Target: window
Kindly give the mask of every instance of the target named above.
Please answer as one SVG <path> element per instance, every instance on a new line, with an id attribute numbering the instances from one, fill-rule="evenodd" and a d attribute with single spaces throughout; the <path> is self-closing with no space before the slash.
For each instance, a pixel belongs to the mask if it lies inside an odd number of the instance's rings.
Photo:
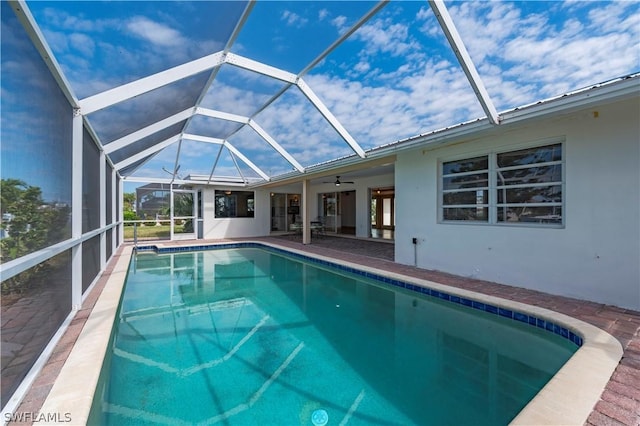
<path id="1" fill-rule="evenodd" d="M 488 219 L 489 198 L 488 200 L 489 184 L 488 155 L 469 159 L 448 162 L 443 164 L 442 197 L 443 213 L 442 220 L 481 221 L 485 223 Z"/>
<path id="2" fill-rule="evenodd" d="M 492 154 L 442 163 L 442 196 L 441 201 L 443 221 L 469 221 L 491 223 L 525 223 L 562 224 L 563 198 L 563 174 L 562 143 Z"/>
<path id="3" fill-rule="evenodd" d="M 220 191 L 216 190 L 215 195 L 215 217 L 218 218 L 254 217 L 254 212 L 255 208 L 254 203 L 255 198 L 253 191 Z"/>
<path id="4" fill-rule="evenodd" d="M 562 148 L 560 143 L 541 147 L 503 153 L 496 156 L 497 222 L 513 222 L 562 223 Z"/>

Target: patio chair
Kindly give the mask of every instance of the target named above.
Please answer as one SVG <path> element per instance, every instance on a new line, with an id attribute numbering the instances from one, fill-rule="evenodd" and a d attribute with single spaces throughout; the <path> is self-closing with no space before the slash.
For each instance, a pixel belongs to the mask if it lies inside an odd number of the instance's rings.
<path id="1" fill-rule="evenodd" d="M 322 217 L 317 217 L 316 220 L 310 222 L 310 228 L 313 236 L 314 232 L 317 236 L 324 236 L 325 234 L 325 227 L 324 218 Z"/>

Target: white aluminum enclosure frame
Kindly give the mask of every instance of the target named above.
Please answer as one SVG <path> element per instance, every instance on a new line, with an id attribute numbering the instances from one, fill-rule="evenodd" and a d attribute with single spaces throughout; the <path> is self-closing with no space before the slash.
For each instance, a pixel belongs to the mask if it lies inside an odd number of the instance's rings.
<path id="1" fill-rule="evenodd" d="M 579 90 L 544 102 L 497 114 L 482 82 L 443 1 L 429 0 L 429 4 L 434 12 L 465 72 L 487 114 L 488 119 L 416 136 L 373 152 L 365 152 L 368 160 L 396 153 L 419 145 L 443 143 L 453 137 L 491 129 L 491 123 L 513 123 L 536 116 L 545 116 L 593 102 L 594 97 L 615 98 L 637 89 L 637 75 L 630 79 L 594 86 L 587 90 Z M 206 70 L 214 70 L 225 64 L 235 61 L 247 67 L 254 67 L 259 63 L 249 60 L 244 61 L 237 55 L 225 55 L 225 50 L 213 54 L 94 96 L 81 100 L 76 98 L 57 61 L 24 0 L 9 3 L 55 78 L 72 107 L 80 107 L 80 113 L 84 116 L 105 107 Z M 140 139 L 197 114 L 207 115 L 210 110 L 194 106 L 106 145 L 98 144 L 108 163 L 115 167 L 111 178 L 113 191 L 119 170 L 156 153 L 172 143 L 181 140 L 183 134 L 161 142 L 155 146 L 115 164 L 111 162 L 109 154 Z M 292 84 L 300 85 L 300 78 L 327 55 L 388 3 L 382 1 L 345 33 L 298 75 Z M 4 264 L 2 270 L 13 275 L 66 249 L 70 245 L 53 246 L 37 255 L 25 257 L 25 264 L 19 266 L 12 263 Z M 210 116 L 251 125 L 257 123 L 250 118 L 219 111 Z M 275 68 L 266 66 L 263 71 L 273 72 L 288 82 L 292 80 L 292 75 L 279 71 Z M 190 181 L 176 178 L 175 182 L 184 184 L 205 182 L 214 184 L 216 180 Z M 327 170 L 336 165 L 315 166 L 312 171 Z M 126 177 L 128 181 L 149 182 L 149 179 Z M 83 125 L 97 139 L 86 118 Z M 348 159 L 334 164 L 351 164 L 358 159 Z M 244 185 L 240 182 L 224 181 L 228 185 Z M 166 182 L 161 177 L 153 181 Z M 309 172 L 303 166 L 303 173 Z M 129 89 L 134 89 L 128 93 L 124 93 Z M 111 223 L 104 226 L 111 227 Z"/>
<path id="2" fill-rule="evenodd" d="M 198 215 L 197 208 L 199 200 L 198 199 L 198 191 L 194 190 L 174 189 L 172 184 L 170 187 L 170 240 L 197 239 L 197 231 Z M 175 193 L 184 194 L 192 194 L 192 212 L 190 216 L 175 216 Z M 175 233 L 175 220 L 187 220 L 192 219 L 193 229 L 191 233 Z"/>
<path id="3" fill-rule="evenodd" d="M 78 102 L 82 114 L 86 115 L 205 71 L 210 70 L 211 74 L 208 81 L 194 106 L 109 143 L 104 146 L 105 153 L 108 155 L 154 133 L 185 120 L 187 121 L 178 139 L 180 146 L 188 123 L 197 114 L 223 120 L 237 122 L 244 126 L 248 125 L 268 143 L 300 173 L 305 173 L 306 169 L 273 138 L 251 117 L 244 117 L 222 111 L 216 111 L 201 107 L 201 102 L 214 81 L 221 66 L 228 64 L 284 82 L 288 85 L 262 107 L 259 112 L 271 103 L 292 85 L 296 85 L 306 98 L 349 146 L 357 156 L 363 159 L 368 155 L 302 78 L 305 74 L 385 6 L 389 2 L 381 1 L 317 57 L 297 75 L 234 53 L 229 51 L 253 7 L 252 3 L 248 4 L 224 49 L 206 56 L 83 99 Z M 500 124 L 500 118 L 452 20 L 445 5 L 442 0 L 429 0 L 428 2 L 436 17 L 485 113 L 492 124 Z M 158 152 L 175 142 L 174 138 L 169 138 L 118 163 L 118 171 Z M 245 156 L 234 153 L 263 178 L 267 175 L 261 171 Z M 179 164 L 180 147 L 176 156 L 175 164 Z M 212 174 L 209 183 L 214 179 Z"/>
<path id="4" fill-rule="evenodd" d="M 220 65 L 224 62 L 224 57 L 223 52 L 218 52 L 160 72 L 97 94 L 83 99 L 79 102 L 82 114 L 87 115 L 167 85 L 192 76 L 211 69 Z"/>
<path id="5" fill-rule="evenodd" d="M 86 294 L 82 294 L 82 265 L 88 259 L 82 259 L 82 245 L 95 237 L 100 237 L 100 258 L 99 277 L 123 240 L 123 181 L 120 170 L 150 157 L 167 147 L 184 139 L 188 121 L 198 114 L 206 115 L 210 110 L 200 108 L 201 102 L 221 66 L 226 64 L 262 70 L 272 78 L 282 77 L 288 86 L 257 110 L 262 111 L 292 85 L 296 85 L 313 105 L 336 130 L 358 155 L 350 158 L 306 168 L 300 164 L 270 136 L 258 125 L 254 116 L 242 117 L 224 112 L 215 112 L 216 118 L 238 122 L 249 126 L 294 166 L 297 173 L 326 172 L 347 165 L 353 165 L 365 158 L 371 164 L 378 159 L 420 146 L 425 147 L 451 142 L 467 135 L 476 135 L 499 124 L 514 123 L 538 117 L 543 119 L 600 102 L 637 93 L 640 74 L 624 80 L 567 94 L 561 97 L 498 114 L 458 33 L 443 1 L 433 0 L 429 2 L 488 119 L 420 135 L 365 153 L 358 145 L 337 120 L 306 84 L 302 77 L 386 5 L 387 1 L 380 1 L 365 15 L 297 75 L 228 53 L 255 3 L 250 0 L 224 50 L 87 98 L 80 101 L 75 94 L 24 0 L 6 2 L 14 12 L 73 111 L 77 109 L 72 118 L 72 169 L 71 176 L 73 210 L 71 214 L 72 230 L 70 238 L 0 265 L 0 273 L 3 279 L 8 279 L 65 252 L 72 251 L 72 310 L 21 385 L 4 408 L 2 416 L 17 406 L 23 392 L 52 351 Z M 211 71 L 211 75 L 195 105 L 105 145 L 93 130 L 88 119 L 90 114 L 144 93 L 206 71 Z M 82 157 L 83 130 L 87 130 L 99 148 L 100 210 L 99 227 L 88 232 L 82 232 L 82 182 L 83 178 Z M 175 172 L 171 179 L 153 178 L 153 182 L 181 185 L 186 184 L 223 184 L 230 187 L 247 187 L 247 178 L 212 179 L 219 155 L 226 146 L 233 158 L 251 161 L 227 141 L 222 141 L 214 164 L 208 180 L 190 180 L 176 179 Z M 115 164 L 110 154 L 187 119 L 181 132 Z M 310 183 L 307 176 L 303 176 L 303 212 L 306 224 L 310 216 L 307 201 Z M 150 182 L 148 178 L 126 177 L 129 182 Z M 301 179 L 300 175 L 288 174 L 281 179 Z M 309 243 L 309 228 L 304 228 L 305 238 Z M 112 219 L 107 222 L 107 212 Z M 110 247 L 111 257 L 106 257 Z"/>
<path id="6" fill-rule="evenodd" d="M 304 173 L 304 168 L 254 120 L 241 116 L 200 107 L 198 108 L 190 108 L 116 140 L 106 145 L 103 150 L 108 154 L 124 148 L 142 139 L 168 127 L 197 115 L 201 115 L 224 120 L 247 124 L 263 139 L 299 171 Z M 116 164 L 116 168 L 119 170 L 152 155 L 174 143 L 186 139 L 203 142 L 216 143 L 222 143 L 222 140 L 193 134 L 185 134 L 181 136 L 177 134 Z M 241 158 L 262 177 L 268 182 L 271 178 L 262 171 L 258 172 L 257 167 L 245 156 L 236 150 Z"/>
<path id="7" fill-rule="evenodd" d="M 460 64 L 482 107 L 490 122 L 495 125 L 500 124 L 500 117 L 491 99 L 459 34 L 452 19 L 449 14 L 443 0 L 429 0 L 429 4 L 435 15 Z"/>
<path id="8" fill-rule="evenodd" d="M 305 96 L 360 158 L 365 158 L 365 152 L 301 77 L 235 54 L 223 52 L 216 53 L 172 68 L 83 99 L 79 101 L 81 115 L 87 115 L 207 70 L 217 68 L 226 63 L 233 65 L 292 84 L 297 85 Z M 305 168 L 292 156 L 253 119 L 221 111 L 217 111 L 197 106 L 196 105 L 120 138 L 105 145 L 103 149 L 108 155 L 179 122 L 190 119 L 197 114 L 224 120 L 247 124 L 267 142 L 299 172 L 304 174 Z M 170 138 L 145 151 L 146 156 L 139 153 L 118 163 L 118 170 L 135 163 L 141 159 L 153 154 L 175 142 L 167 143 L 174 138 Z M 178 140 L 184 139 L 183 134 Z"/>
<path id="9" fill-rule="evenodd" d="M 145 127 L 139 130 L 124 136 L 105 145 L 104 148 L 105 153 L 110 154 L 116 151 L 134 143 L 157 132 L 165 129 L 173 125 L 177 124 L 190 118 L 194 115 L 195 109 L 196 108 L 192 107 Z"/>
<path id="10" fill-rule="evenodd" d="M 209 70 L 211 74 L 195 105 L 175 114 L 102 146 L 103 150 L 107 156 L 141 139 L 182 121 L 187 121 L 177 141 L 181 144 L 186 127 L 193 117 L 198 114 L 248 125 L 290 163 L 298 173 L 305 173 L 307 169 L 291 155 L 251 117 L 243 117 L 223 111 L 213 111 L 200 106 L 205 95 L 215 80 L 220 67 L 227 64 L 242 68 L 287 83 L 286 87 L 258 111 L 259 113 L 292 85 L 296 85 L 309 101 L 349 146 L 357 156 L 363 159 L 368 155 L 337 119 L 303 79 L 304 75 L 387 5 L 388 1 L 380 1 L 311 62 L 297 75 L 231 52 L 232 47 L 254 6 L 254 2 L 249 2 L 233 30 L 223 50 L 208 55 L 77 101 L 70 90 L 68 97 L 80 108 L 80 114 L 85 116 L 148 92 Z M 439 0 L 428 0 L 429 4 L 491 124 L 499 124 L 501 120 L 471 59 L 443 1 Z M 175 138 L 169 138 L 118 163 L 117 171 L 150 157 L 175 142 Z M 34 38 L 47 53 L 64 86 L 68 85 L 47 44 L 23 1 L 19 1 L 20 5 L 27 11 L 24 15 L 36 34 Z M 236 156 L 246 163 L 249 158 L 236 151 Z M 266 174 L 257 171 L 255 165 L 251 166 L 263 179 Z M 179 164 L 180 148 L 175 163 Z"/>
<path id="11" fill-rule="evenodd" d="M 230 143 L 226 140 L 221 139 L 189 134 L 183 134 L 183 140 L 190 140 L 208 143 L 221 145 L 225 147 L 237 156 L 258 174 L 266 181 L 270 181 L 270 177 L 238 150 Z"/>

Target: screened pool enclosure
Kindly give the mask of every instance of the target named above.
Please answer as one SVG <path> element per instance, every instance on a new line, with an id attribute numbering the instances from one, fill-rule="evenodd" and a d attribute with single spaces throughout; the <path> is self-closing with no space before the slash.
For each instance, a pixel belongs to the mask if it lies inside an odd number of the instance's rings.
<path id="1" fill-rule="evenodd" d="M 260 216 L 274 191 L 283 197 L 302 196 L 298 208 L 305 224 L 304 241 L 309 243 L 308 222 L 314 219 L 307 206 L 310 185 L 393 172 L 394 156 L 401 152 L 490 133 L 539 114 L 588 101 L 600 90 L 612 98 L 638 91 L 638 2 L 444 2 L 435 0 L 386 2 L 162 1 L 2 1 L 2 150 L 1 154 L 2 412 L 13 410 L 88 293 L 124 240 L 125 211 L 141 224 L 169 224 L 168 239 L 225 238 L 224 230 L 202 231 L 207 218 L 270 220 Z"/>

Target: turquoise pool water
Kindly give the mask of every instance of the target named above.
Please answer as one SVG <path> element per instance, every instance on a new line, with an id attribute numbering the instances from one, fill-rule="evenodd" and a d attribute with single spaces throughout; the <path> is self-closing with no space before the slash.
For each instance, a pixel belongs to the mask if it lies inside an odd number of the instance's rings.
<path id="1" fill-rule="evenodd" d="M 91 414 L 91 423 L 105 425 L 185 424 L 264 425 L 309 425 L 325 423 L 332 425 L 458 425 L 507 424 L 573 354 L 578 346 L 566 338 L 525 322 L 510 319 L 352 274 L 259 248 L 240 248 L 169 254 L 139 254 L 132 260 L 111 342 Z"/>

